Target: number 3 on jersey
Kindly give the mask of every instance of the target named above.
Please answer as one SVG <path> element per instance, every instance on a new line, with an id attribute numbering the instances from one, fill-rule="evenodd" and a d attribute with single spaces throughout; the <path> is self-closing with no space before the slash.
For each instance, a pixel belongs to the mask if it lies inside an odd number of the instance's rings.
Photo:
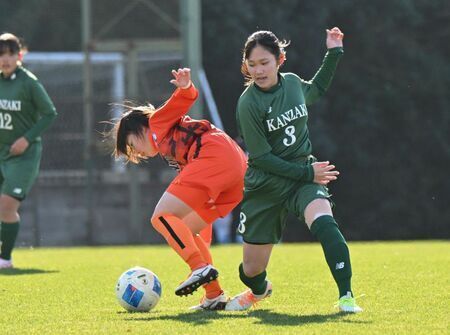
<path id="1" fill-rule="evenodd" d="M 4 113 L 0 112 L 0 129 L 11 130 L 13 129 L 12 122 L 12 118 L 10 114 L 8 113 Z"/>
<path id="2" fill-rule="evenodd" d="M 294 144 L 296 140 L 295 131 L 295 126 L 289 126 L 285 128 L 285 132 L 288 137 L 283 139 L 283 144 L 286 146 L 290 146 Z"/>

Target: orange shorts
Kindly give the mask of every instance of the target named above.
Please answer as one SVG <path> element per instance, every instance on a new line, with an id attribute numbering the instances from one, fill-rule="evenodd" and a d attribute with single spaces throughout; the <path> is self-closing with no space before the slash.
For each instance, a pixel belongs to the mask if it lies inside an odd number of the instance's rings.
<path id="1" fill-rule="evenodd" d="M 240 147 L 229 136 L 223 132 L 218 130 L 214 130 L 204 133 L 201 137 L 201 147 L 198 155 L 195 159 L 191 159 L 176 178 L 170 184 L 167 191 L 177 197 L 189 206 L 207 223 L 211 223 L 220 217 L 224 217 L 236 207 L 241 201 L 243 197 L 243 187 L 244 177 L 247 166 L 247 157 Z"/>

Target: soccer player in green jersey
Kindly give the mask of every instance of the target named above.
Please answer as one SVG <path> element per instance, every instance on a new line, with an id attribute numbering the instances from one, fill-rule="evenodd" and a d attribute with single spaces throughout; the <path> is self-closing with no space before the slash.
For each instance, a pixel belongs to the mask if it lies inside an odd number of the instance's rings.
<path id="1" fill-rule="evenodd" d="M 273 246 L 280 241 L 287 213 L 292 212 L 301 220 L 305 222 L 314 236 L 320 241 L 328 264 L 339 290 L 339 309 L 345 312 L 359 312 L 363 310 L 356 304 L 351 287 L 352 272 L 348 247 L 333 216 L 328 190 L 326 185 L 337 178 L 338 172 L 329 162 L 319 162 L 311 155 L 312 149 L 307 126 L 308 112 L 307 106 L 314 102 L 325 93 L 330 84 L 337 64 L 343 53 L 343 34 L 337 27 L 327 31 L 326 43 L 328 50 L 322 65 L 311 81 L 304 81 L 293 73 L 280 73 L 279 69 L 286 59 L 285 47 L 290 43 L 280 40 L 270 31 L 260 31 L 253 33 L 247 40 L 243 52 L 242 72 L 247 80 L 247 87 L 239 99 L 237 109 L 237 120 L 239 128 L 249 154 L 248 168 L 245 178 L 245 191 L 241 210 L 239 231 L 243 236 L 243 261 L 239 267 L 240 280 L 250 289 L 232 298 L 225 310 L 246 310 L 259 301 L 271 295 L 273 286 L 266 278 L 266 270 Z"/>
<path id="2" fill-rule="evenodd" d="M 42 85 L 32 73 L 22 67 L 21 62 L 23 54 L 20 41 L 15 35 L 3 32 L 0 36 L 0 218 L 1 222 L 0 235 L 1 246 L 0 251 L 0 269 L 13 267 L 11 256 L 19 229 L 20 218 L 18 212 L 21 202 L 28 193 L 38 174 L 41 157 L 42 148 L 40 135 L 53 121 L 56 116 L 56 111 L 53 104 Z"/>

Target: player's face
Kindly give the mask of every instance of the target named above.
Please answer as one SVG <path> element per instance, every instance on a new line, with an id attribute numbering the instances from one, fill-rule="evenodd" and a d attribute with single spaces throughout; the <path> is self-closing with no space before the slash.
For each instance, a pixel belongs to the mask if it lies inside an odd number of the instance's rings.
<path id="1" fill-rule="evenodd" d="M 9 77 L 16 69 L 18 65 L 18 60 L 19 62 L 20 58 L 19 54 L 13 54 L 9 52 L 6 52 L 0 55 L 0 70 L 2 73 L 4 77 Z"/>
<path id="2" fill-rule="evenodd" d="M 261 46 L 257 45 L 250 53 L 248 58 L 246 61 L 247 68 L 253 80 L 261 89 L 266 90 L 277 84 L 278 80 L 278 63 L 276 57 L 270 52 Z"/>
<path id="3" fill-rule="evenodd" d="M 158 154 L 158 150 L 154 146 L 149 137 L 150 133 L 149 128 L 140 136 L 130 134 L 127 139 L 127 143 L 138 156 L 142 158 L 154 157 Z"/>

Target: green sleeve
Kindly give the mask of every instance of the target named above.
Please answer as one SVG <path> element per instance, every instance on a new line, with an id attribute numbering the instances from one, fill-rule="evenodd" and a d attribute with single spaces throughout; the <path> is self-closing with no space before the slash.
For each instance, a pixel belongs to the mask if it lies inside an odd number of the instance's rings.
<path id="1" fill-rule="evenodd" d="M 251 160 L 250 159 L 250 164 L 255 167 L 263 171 L 276 175 L 284 177 L 298 181 L 305 181 L 309 182 L 313 181 L 314 177 L 314 171 L 312 165 L 305 163 L 295 163 L 286 161 L 271 153 L 268 153 Z"/>
<path id="2" fill-rule="evenodd" d="M 248 152 L 251 159 L 261 156 L 272 151 L 272 148 L 267 141 L 267 135 L 264 126 L 264 116 L 259 112 L 257 107 L 244 101 L 239 101 L 237 109 L 237 121 L 240 133 L 245 143 Z"/>
<path id="3" fill-rule="evenodd" d="M 321 66 L 311 81 L 306 81 L 302 80 L 302 86 L 306 105 L 310 105 L 317 100 L 326 92 L 330 85 L 332 80 L 338 63 L 344 52 L 343 47 L 337 47 L 328 50 L 325 56 Z"/>
<path id="4" fill-rule="evenodd" d="M 40 118 L 33 127 L 28 130 L 24 135 L 28 142 L 32 142 L 44 132 L 51 124 L 56 117 L 57 113 L 55 108 L 50 98 L 47 93 L 42 84 L 37 81 L 33 81 L 30 88 L 31 92 L 31 96 L 34 107 L 40 116 Z"/>

